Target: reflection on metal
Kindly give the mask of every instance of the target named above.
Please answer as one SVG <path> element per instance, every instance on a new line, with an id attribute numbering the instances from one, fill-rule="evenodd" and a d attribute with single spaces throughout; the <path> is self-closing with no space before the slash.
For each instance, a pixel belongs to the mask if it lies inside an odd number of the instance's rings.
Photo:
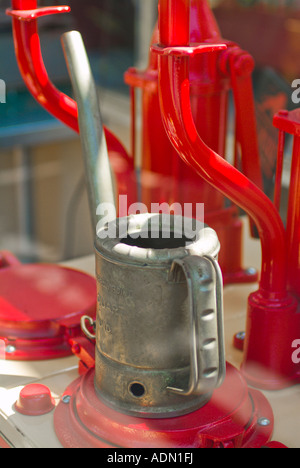
<path id="1" fill-rule="evenodd" d="M 79 32 L 75 31 L 71 31 L 63 35 L 62 42 L 76 100 L 78 107 L 78 117 L 81 141 L 83 150 L 87 184 L 93 228 L 96 228 L 97 222 L 96 214 L 98 205 L 108 203 L 115 206 L 114 187 L 101 115 L 97 91 L 87 55 L 82 38 Z"/>

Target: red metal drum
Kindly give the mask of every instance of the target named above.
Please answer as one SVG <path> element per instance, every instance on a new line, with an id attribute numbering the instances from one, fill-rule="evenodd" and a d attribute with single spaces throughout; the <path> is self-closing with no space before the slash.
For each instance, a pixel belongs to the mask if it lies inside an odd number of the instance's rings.
<path id="1" fill-rule="evenodd" d="M 1 266 L 0 271 L 0 342 L 5 343 L 2 347 L 4 355 L 0 357 L 11 360 L 37 360 L 51 359 L 72 355 L 70 339 L 81 334 L 80 319 L 82 315 L 87 314 L 95 317 L 97 296 L 96 289 L 96 282 L 94 278 L 84 273 L 71 269 L 49 264 L 42 264 L 22 265 L 15 258 L 14 265 Z"/>
<path id="2" fill-rule="evenodd" d="M 273 429 L 273 416 L 272 409 L 262 393 L 256 390 L 249 390 L 245 381 L 239 372 L 232 366 L 228 364 L 226 378 L 222 386 L 214 392 L 211 400 L 204 407 L 185 416 L 163 419 L 150 419 L 144 418 L 142 412 L 140 418 L 126 415 L 113 410 L 103 404 L 96 393 L 94 385 L 94 370 L 90 369 L 86 374 L 75 381 L 67 388 L 54 414 L 55 431 L 62 445 L 67 448 L 208 448 L 260 448 L 267 445 L 271 440 Z"/>

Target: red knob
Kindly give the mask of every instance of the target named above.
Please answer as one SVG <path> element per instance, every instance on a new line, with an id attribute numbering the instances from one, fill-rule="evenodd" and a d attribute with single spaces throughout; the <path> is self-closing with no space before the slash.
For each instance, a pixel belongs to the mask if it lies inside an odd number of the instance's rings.
<path id="1" fill-rule="evenodd" d="M 29 416 L 37 416 L 46 414 L 50 412 L 55 407 L 55 403 L 50 391 L 49 388 L 44 385 L 40 384 L 29 384 L 24 387 L 19 394 L 19 398 L 15 404 L 16 411 L 22 414 Z"/>

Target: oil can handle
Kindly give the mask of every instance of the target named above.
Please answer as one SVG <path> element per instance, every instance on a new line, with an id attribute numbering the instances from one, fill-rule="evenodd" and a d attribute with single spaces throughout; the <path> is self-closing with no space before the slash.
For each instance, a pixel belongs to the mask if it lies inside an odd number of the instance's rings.
<path id="1" fill-rule="evenodd" d="M 81 317 L 80 323 L 82 332 L 84 333 L 86 337 L 92 340 L 94 340 L 96 339 L 96 335 L 95 331 L 96 327 L 96 322 L 89 316 L 85 315 Z M 89 327 L 93 329 L 93 334 L 87 326 L 87 322 L 89 326 Z"/>
<path id="2" fill-rule="evenodd" d="M 224 343 L 223 310 L 223 285 L 222 274 L 217 261 L 213 258 L 209 256 L 188 256 L 183 259 L 175 260 L 172 265 L 170 273 L 170 279 L 176 282 L 176 278 L 183 272 L 187 281 L 189 301 L 190 317 L 191 356 L 190 369 L 190 380 L 188 389 L 181 389 L 168 387 L 169 391 L 180 394 L 184 396 L 197 395 L 202 395 L 213 391 L 220 386 L 224 379 L 226 370 Z"/>

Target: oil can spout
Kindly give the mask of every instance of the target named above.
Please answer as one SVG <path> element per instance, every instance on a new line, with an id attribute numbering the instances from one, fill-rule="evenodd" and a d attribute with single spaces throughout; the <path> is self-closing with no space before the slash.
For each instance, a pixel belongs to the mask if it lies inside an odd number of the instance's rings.
<path id="1" fill-rule="evenodd" d="M 75 30 L 62 35 L 62 43 L 67 64 L 78 109 L 78 117 L 82 147 L 84 159 L 89 199 L 93 227 L 96 231 L 97 221 L 97 211 L 100 204 L 114 207 L 111 213 L 116 213 L 114 188 L 112 175 L 99 104 L 99 100 L 96 87 L 87 55 L 81 34 Z"/>

